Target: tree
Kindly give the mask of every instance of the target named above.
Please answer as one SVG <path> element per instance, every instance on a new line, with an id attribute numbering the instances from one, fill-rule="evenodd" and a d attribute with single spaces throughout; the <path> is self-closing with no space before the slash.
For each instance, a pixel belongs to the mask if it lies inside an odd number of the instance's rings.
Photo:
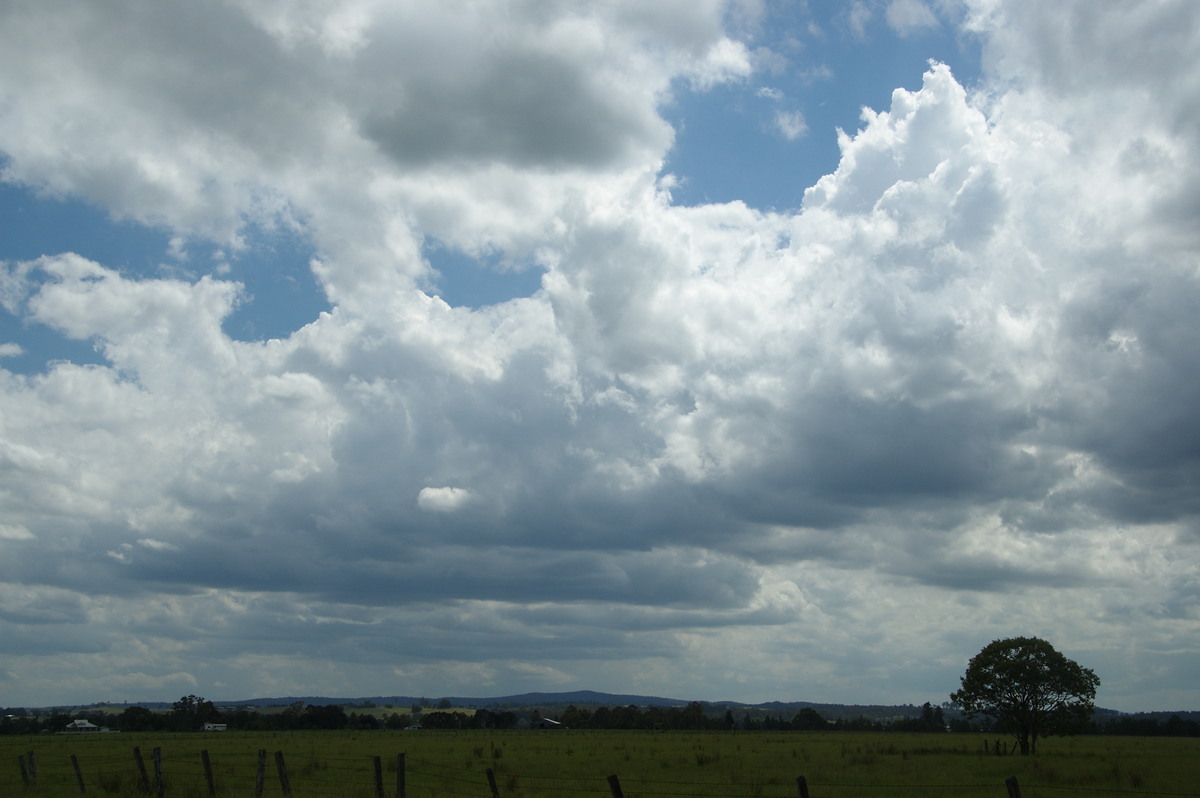
<path id="1" fill-rule="evenodd" d="M 921 716 L 919 722 L 921 731 L 928 732 L 944 732 L 946 727 L 943 710 L 940 706 L 936 707 L 932 706 L 930 702 L 925 702 L 922 706 Z"/>
<path id="2" fill-rule="evenodd" d="M 1090 717 L 1093 710 L 1095 693 L 1100 681 L 1092 670 L 1085 668 L 1062 654 L 1046 641 L 1038 638 L 1017 637 L 993 641 L 972 658 L 961 681 L 963 687 L 949 697 L 968 716 L 986 715 L 995 719 L 1000 730 L 1013 733 L 1023 755 L 1036 753 L 1038 738 L 1050 734 L 1067 734 L 1077 732 Z"/>
<path id="3" fill-rule="evenodd" d="M 387 729 L 394 730 L 405 729 L 413 723 L 409 714 L 400 714 L 393 712 L 387 718 L 384 724 Z"/>
<path id="4" fill-rule="evenodd" d="M 792 728 L 796 730 L 809 731 L 824 730 L 829 728 L 827 721 L 814 709 L 810 707 L 804 707 L 796 714 L 792 720 Z"/>
<path id="5" fill-rule="evenodd" d="M 141 706 L 130 706 L 125 708 L 118 718 L 117 724 L 121 731 L 132 732 L 154 731 L 163 728 L 166 724 L 166 719 Z"/>
<path id="6" fill-rule="evenodd" d="M 343 708 L 338 705 L 330 705 L 316 706 L 311 704 L 306 706 L 299 719 L 299 726 L 304 729 L 314 729 L 333 730 L 345 728 L 348 724 L 349 720 Z"/>
<path id="7" fill-rule="evenodd" d="M 194 695 L 187 695 L 172 704 L 172 708 L 169 718 L 170 726 L 176 730 L 194 730 L 207 722 L 218 722 L 222 720 L 222 716 L 213 703 L 201 697 Z"/>
<path id="8" fill-rule="evenodd" d="M 428 729 L 457 729 L 461 728 L 460 717 L 458 713 L 452 713 L 441 710 L 423 714 L 421 720 L 422 727 Z"/>

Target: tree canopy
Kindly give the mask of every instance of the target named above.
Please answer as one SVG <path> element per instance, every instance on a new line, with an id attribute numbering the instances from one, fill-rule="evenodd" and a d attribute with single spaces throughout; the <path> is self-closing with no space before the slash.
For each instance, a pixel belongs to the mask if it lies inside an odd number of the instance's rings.
<path id="1" fill-rule="evenodd" d="M 961 681 L 961 689 L 951 694 L 950 699 L 968 716 L 985 715 L 993 717 L 1001 729 L 1014 733 L 1022 755 L 1036 753 L 1038 738 L 1050 734 L 1069 734 L 1080 730 L 1093 711 L 1095 694 L 1100 681 L 1093 671 L 1081 666 L 1058 651 L 1045 640 L 1029 637 L 1016 637 L 993 641 L 972 658 Z"/>
<path id="2" fill-rule="evenodd" d="M 176 730 L 194 730 L 207 722 L 221 722 L 221 714 L 212 702 L 202 697 L 188 694 L 173 703 L 169 717 L 172 728 Z"/>

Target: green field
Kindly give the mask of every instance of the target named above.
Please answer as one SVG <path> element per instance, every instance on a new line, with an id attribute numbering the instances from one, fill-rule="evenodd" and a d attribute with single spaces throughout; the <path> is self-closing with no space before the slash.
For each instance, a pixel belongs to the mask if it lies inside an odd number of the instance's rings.
<path id="1" fill-rule="evenodd" d="M 268 752 L 264 796 L 282 795 L 273 753 L 282 750 L 294 797 L 375 796 L 374 756 L 381 757 L 386 796 L 396 794 L 396 754 L 404 753 L 406 794 L 415 798 L 489 797 L 486 770 L 492 768 L 501 798 L 538 798 L 568 795 L 610 797 L 608 775 L 616 775 L 626 798 L 706 798 L 796 798 L 798 776 L 805 776 L 811 796 L 1006 796 L 1005 778 L 1016 776 L 1024 797 L 1099 795 L 1200 795 L 1200 739 L 1084 736 L 1046 739 L 1038 757 L 985 755 L 982 736 L 886 733 L 545 731 L 411 731 L 60 735 L 0 738 L 0 795 L 63 796 L 80 794 L 70 756 L 76 756 L 88 795 L 140 795 L 133 748 L 141 748 L 153 784 L 152 748 L 160 748 L 167 796 L 207 796 L 208 790 L 199 752 L 208 750 L 219 796 L 253 796 L 259 749 Z M 37 768 L 37 786 L 24 788 L 18 762 L 32 750 Z"/>

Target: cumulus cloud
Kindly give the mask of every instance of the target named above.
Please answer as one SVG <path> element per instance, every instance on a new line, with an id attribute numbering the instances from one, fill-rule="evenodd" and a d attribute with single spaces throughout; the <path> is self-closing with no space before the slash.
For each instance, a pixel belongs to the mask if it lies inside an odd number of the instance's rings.
<path id="1" fill-rule="evenodd" d="M 11 314 L 96 347 L 101 363 L 55 362 L 36 375 L 0 372 L 0 562 L 7 669 L 50 702 L 53 689 L 186 689 L 219 682 L 240 693 L 460 692 L 477 684 L 695 691 L 739 673 L 745 695 L 772 698 L 816 685 L 831 700 L 891 700 L 889 668 L 930 667 L 929 691 L 904 700 L 934 699 L 987 638 L 1015 632 L 1043 634 L 1103 660 L 1114 701 L 1148 700 L 1128 648 L 1195 652 L 1197 639 L 1180 625 L 1194 607 L 1200 387 L 1194 338 L 1197 138 L 1196 6 L 1168 1 L 1113 15 L 1085 3 L 970 2 L 965 25 L 985 41 L 986 84 L 971 94 L 942 63 L 837 136 L 840 158 L 791 214 L 760 211 L 741 203 L 676 206 L 660 173 L 675 136 L 659 110 L 683 84 L 697 91 L 750 75 L 749 49 L 727 32 L 723 3 L 615 3 L 588 10 L 515 3 L 443 10 L 410 3 L 112 4 L 59 1 L 0 11 L 0 140 L 6 180 L 92 201 L 115 215 L 169 228 L 177 255 L 192 238 L 237 248 L 248 224 L 290 224 L 314 243 L 313 272 L 332 307 L 286 338 L 244 343 L 222 328 L 248 292 L 222 275 L 147 279 L 66 251 L 3 265 L 0 297 Z M 471 254 L 492 253 L 543 272 L 537 293 L 474 311 L 428 296 L 428 240 Z M 902 34 L 937 22 L 926 4 L 896 0 L 884 16 Z M 880 6 L 855 2 L 846 23 L 860 34 Z M 1138 60 L 1132 43 L 1158 31 L 1171 43 Z M 780 133 L 805 136 L 805 118 L 780 112 Z M 299 657 L 316 639 L 330 663 Z"/>

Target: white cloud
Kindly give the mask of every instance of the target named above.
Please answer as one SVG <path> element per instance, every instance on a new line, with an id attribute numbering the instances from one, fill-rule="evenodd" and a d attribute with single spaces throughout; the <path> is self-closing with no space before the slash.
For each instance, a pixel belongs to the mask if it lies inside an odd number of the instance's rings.
<path id="1" fill-rule="evenodd" d="M 803 114 L 798 111 L 784 111 L 780 110 L 775 113 L 775 124 L 780 134 L 789 141 L 793 141 L 803 137 L 808 131 L 808 126 Z"/>
<path id="2" fill-rule="evenodd" d="M 34 536 L 28 529 L 20 525 L 16 525 L 0 524 L 0 539 L 13 541 L 22 540 L 33 540 Z"/>
<path id="3" fill-rule="evenodd" d="M 789 111 L 778 108 L 773 115 L 774 127 L 777 133 L 789 141 L 794 141 L 804 136 L 808 131 L 808 125 L 803 114 L 799 111 Z M 784 100 L 784 95 L 780 90 L 769 87 L 762 87 L 756 91 L 756 96 L 776 102 Z"/>
<path id="4" fill-rule="evenodd" d="M 854 36 L 861 39 L 866 35 L 866 27 L 874 16 L 874 12 L 869 4 L 861 0 L 854 0 L 851 4 L 847 13 L 847 21 Z"/>
<path id="5" fill-rule="evenodd" d="M 727 38 L 721 38 L 712 45 L 702 61 L 698 64 L 699 68 L 693 74 L 692 83 L 700 89 L 708 89 L 717 84 L 748 76 L 752 70 L 750 55 L 743 44 Z"/>
<path id="6" fill-rule="evenodd" d="M 470 491 L 460 488 L 447 486 L 438 488 L 430 487 L 422 488 L 418 494 L 417 501 L 420 508 L 429 512 L 447 513 L 457 511 L 470 502 L 472 497 Z"/>
<path id="7" fill-rule="evenodd" d="M 137 541 L 138 544 L 146 548 L 158 551 L 178 551 L 179 547 L 171 543 L 150 538 L 142 538 Z"/>
<path id="8" fill-rule="evenodd" d="M 938 20 L 927 4 L 919 0 L 892 0 L 888 3 L 885 13 L 887 23 L 898 35 L 907 36 L 924 29 L 938 26 Z"/>

